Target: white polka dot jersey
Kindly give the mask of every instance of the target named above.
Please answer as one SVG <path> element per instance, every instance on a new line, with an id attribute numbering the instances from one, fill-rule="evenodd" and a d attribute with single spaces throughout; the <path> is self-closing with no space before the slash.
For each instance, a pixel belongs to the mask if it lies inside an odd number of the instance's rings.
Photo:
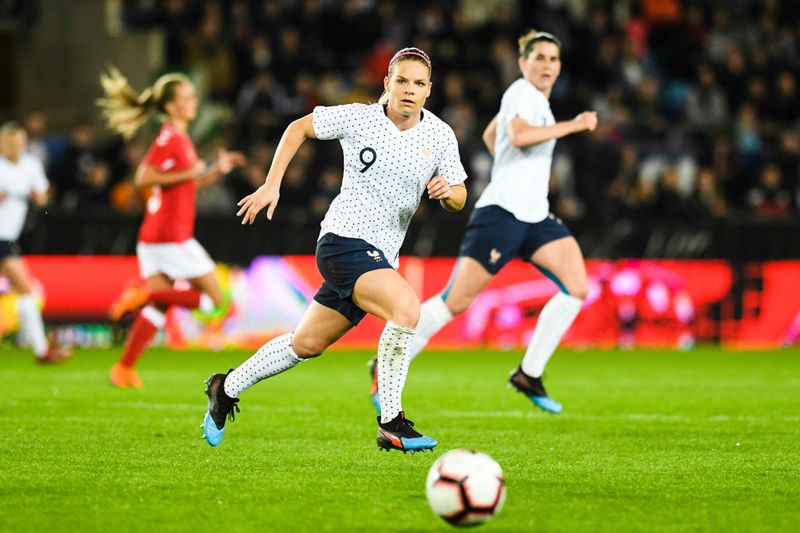
<path id="1" fill-rule="evenodd" d="M 411 219 L 418 206 L 428 181 L 435 175 L 441 175 L 451 186 L 465 181 L 466 175 L 460 159 L 455 134 L 447 124 L 427 110 L 423 110 L 422 120 L 415 126 L 402 132 L 386 115 L 382 105 L 349 104 L 337 106 L 317 106 L 313 112 L 313 129 L 318 139 L 338 139 L 343 149 L 344 167 L 341 191 L 331 204 L 321 225 L 320 238 L 329 232 L 344 237 L 362 239 L 380 250 L 396 269 L 399 263 L 399 251 Z"/>

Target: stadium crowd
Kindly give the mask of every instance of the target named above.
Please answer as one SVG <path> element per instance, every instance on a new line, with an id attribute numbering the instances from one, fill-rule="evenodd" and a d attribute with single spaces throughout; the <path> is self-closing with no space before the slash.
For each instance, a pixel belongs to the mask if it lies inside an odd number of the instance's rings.
<path id="1" fill-rule="evenodd" d="M 433 92 L 427 106 L 451 125 L 458 136 L 473 203 L 488 180 L 491 160 L 479 137 L 497 111 L 501 92 L 517 77 L 515 38 L 530 26 L 556 34 L 563 42 L 563 71 L 550 101 L 558 121 L 589 108 L 599 112 L 600 126 L 592 133 L 573 136 L 558 143 L 551 183 L 552 210 L 575 228 L 613 228 L 635 244 L 638 229 L 677 222 L 694 228 L 735 215 L 775 218 L 795 216 L 800 204 L 800 99 L 797 86 L 800 69 L 800 3 L 771 0 L 694 1 L 690 0 L 551 0 L 539 2 L 492 0 L 395 1 L 351 0 L 168 0 L 161 2 L 125 0 L 121 12 L 126 31 L 158 30 L 164 34 L 164 70 L 181 70 L 193 76 L 205 103 L 191 133 L 208 154 L 219 141 L 247 152 L 249 166 L 198 197 L 198 212 L 233 212 L 235 202 L 262 182 L 284 125 L 320 105 L 377 101 L 388 61 L 395 49 L 412 44 L 429 52 L 433 61 Z M 127 143 L 98 130 L 94 118 L 75 126 L 67 139 L 48 133 L 46 115 L 36 111 L 25 118 L 32 149 L 46 162 L 55 191 L 55 206 L 63 211 L 136 213 L 142 211 L 143 195 L 132 186 L 132 172 L 143 156 L 146 138 Z M 281 199 L 283 215 L 298 223 L 318 222 L 339 188 L 342 158 L 337 146 L 307 142 L 285 176 Z M 424 202 L 414 224 L 442 216 Z"/>

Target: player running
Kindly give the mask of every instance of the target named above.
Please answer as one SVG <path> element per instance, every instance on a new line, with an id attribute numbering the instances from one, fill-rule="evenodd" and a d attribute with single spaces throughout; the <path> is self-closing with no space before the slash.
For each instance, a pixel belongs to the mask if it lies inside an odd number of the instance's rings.
<path id="1" fill-rule="evenodd" d="M 245 161 L 243 154 L 220 150 L 214 165 L 207 169 L 204 162 L 198 159 L 194 146 L 187 133 L 188 124 L 196 117 L 197 101 L 194 86 L 185 75 L 172 73 L 161 76 L 152 87 L 137 95 L 119 71 L 113 69 L 100 78 L 106 97 L 99 100 L 109 128 L 130 139 L 155 111 L 163 120 L 163 124 L 134 177 L 138 187 L 152 187 L 144 219 L 139 232 L 137 250 L 140 274 L 147 284 L 128 288 L 112 306 L 109 313 L 112 319 L 119 320 L 125 313 L 141 309 L 133 324 L 121 358 L 112 368 L 109 377 L 111 383 L 118 387 L 141 388 L 143 384 L 133 366 L 166 321 L 165 313 L 170 304 L 210 312 L 225 305 L 222 292 L 214 273 L 214 263 L 201 245 L 194 239 L 195 197 L 197 188 L 210 185 Z M 173 288 L 176 279 L 186 279 L 192 288 L 184 290 Z"/>
<path id="2" fill-rule="evenodd" d="M 511 84 L 502 97 L 500 111 L 485 129 L 483 139 L 494 159 L 490 183 L 477 202 L 463 237 L 458 260 L 448 285 L 443 292 L 422 304 L 420 320 L 408 352 L 411 360 L 418 355 L 430 338 L 458 314 L 464 311 L 498 272 L 515 257 L 531 263 L 558 286 L 559 291 L 544 306 L 521 365 L 509 378 L 510 384 L 540 408 L 553 413 L 560 413 L 563 407 L 547 395 L 541 379 L 545 365 L 580 310 L 588 291 L 587 275 L 579 246 L 563 223 L 550 213 L 547 198 L 553 151 L 557 139 L 575 133 L 594 129 L 597 124 L 596 112 L 587 111 L 568 121 L 555 123 L 548 100 L 561 69 L 560 40 L 548 33 L 531 30 L 519 39 L 519 66 L 523 77 Z M 372 403 L 379 409 L 378 394 L 373 363 Z"/>
<path id="3" fill-rule="evenodd" d="M 50 345 L 46 337 L 41 314 L 33 295 L 30 281 L 20 257 L 17 241 L 22 230 L 27 212 L 29 200 L 33 200 L 39 207 L 47 204 L 49 186 L 41 161 L 31 154 L 26 153 L 27 133 L 21 124 L 10 122 L 0 127 L 0 273 L 7 277 L 12 288 L 18 295 L 17 304 L 22 335 L 32 347 L 37 363 L 54 363 L 62 361 L 70 356 L 68 349 Z"/>
<path id="4" fill-rule="evenodd" d="M 466 202 L 465 172 L 459 158 L 457 141 L 451 128 L 423 107 L 431 89 L 431 63 L 426 53 L 416 48 L 403 48 L 392 57 L 384 83 L 385 92 L 377 105 L 355 104 L 315 108 L 312 113 L 289 124 L 280 142 L 264 185 L 239 202 L 243 224 L 252 224 L 262 208 L 271 221 L 279 199 L 279 189 L 286 167 L 305 139 L 339 140 L 344 153 L 343 184 L 322 222 L 316 252 L 317 265 L 325 281 L 294 331 L 271 340 L 234 371 L 212 375 L 207 382 L 208 408 L 203 424 L 204 437 L 212 447 L 219 444 L 224 434 L 226 415 L 232 420 L 241 393 L 259 381 L 290 369 L 305 360 L 320 355 L 369 313 L 387 321 L 377 351 L 377 381 L 380 392 L 381 414 L 378 418 L 377 442 L 380 449 L 410 451 L 433 449 L 438 442 L 418 432 L 404 414 L 401 401 L 408 365 L 408 351 L 419 317 L 419 299 L 397 270 L 399 253 L 408 226 L 424 192 L 448 211 L 460 211 Z"/>

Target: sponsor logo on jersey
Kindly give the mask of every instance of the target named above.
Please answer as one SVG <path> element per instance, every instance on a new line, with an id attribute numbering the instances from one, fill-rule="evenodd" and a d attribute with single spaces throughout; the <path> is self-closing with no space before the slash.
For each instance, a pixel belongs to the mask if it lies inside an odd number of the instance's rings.
<path id="1" fill-rule="evenodd" d="M 502 256 L 501 252 L 495 248 L 493 248 L 490 252 L 490 258 L 489 260 L 490 264 L 495 265 L 499 261 Z"/>
<path id="2" fill-rule="evenodd" d="M 368 256 L 372 258 L 375 262 L 380 262 L 381 260 L 380 252 L 376 250 L 371 250 L 373 251 L 368 251 L 366 252 Z"/>

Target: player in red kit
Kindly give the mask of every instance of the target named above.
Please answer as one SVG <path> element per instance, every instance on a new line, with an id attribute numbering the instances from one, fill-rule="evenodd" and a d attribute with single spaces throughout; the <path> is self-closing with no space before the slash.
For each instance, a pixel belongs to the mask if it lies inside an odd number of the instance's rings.
<path id="1" fill-rule="evenodd" d="M 114 69 L 100 78 L 106 97 L 99 100 L 109 127 L 130 139 L 155 111 L 163 118 L 162 128 L 136 172 L 135 182 L 138 187 L 152 187 L 145 215 L 138 237 L 137 252 L 141 277 L 147 281 L 146 285 L 127 288 L 112 306 L 109 313 L 112 319 L 118 320 L 128 312 L 140 310 L 129 335 L 120 361 L 112 367 L 109 378 L 114 386 L 140 388 L 143 382 L 134 370 L 135 363 L 166 321 L 165 312 L 169 306 L 174 305 L 211 312 L 223 304 L 223 294 L 214 273 L 214 263 L 200 244 L 194 239 L 195 195 L 197 188 L 209 185 L 246 161 L 241 153 L 220 150 L 215 163 L 209 168 L 198 158 L 193 144 L 187 133 L 188 124 L 196 117 L 197 99 L 192 82 L 185 75 L 172 73 L 160 77 L 152 87 L 137 95 L 119 71 Z M 186 279 L 191 289 L 178 289 L 173 286 L 176 279 Z"/>

